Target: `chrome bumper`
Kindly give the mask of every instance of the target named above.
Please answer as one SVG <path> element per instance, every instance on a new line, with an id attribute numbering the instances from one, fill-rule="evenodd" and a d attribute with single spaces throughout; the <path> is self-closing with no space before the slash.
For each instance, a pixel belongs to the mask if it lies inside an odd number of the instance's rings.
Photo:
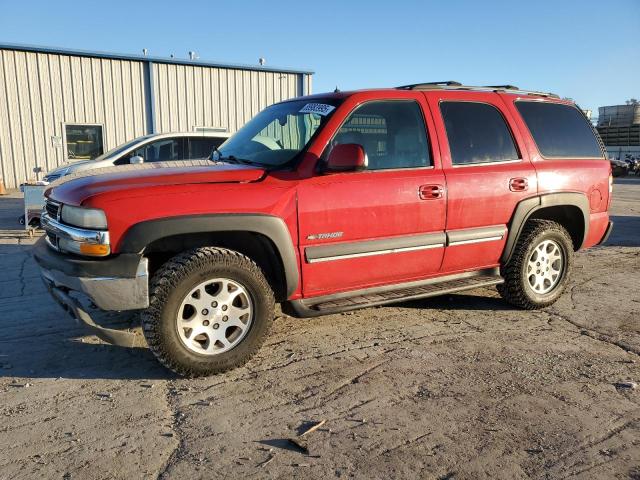
<path id="1" fill-rule="evenodd" d="M 46 284 L 58 288 L 60 287 L 84 293 L 93 301 L 97 307 L 103 310 L 112 310 L 121 311 L 147 308 L 149 304 L 148 285 L 148 259 L 143 257 L 140 261 L 135 277 L 131 278 L 111 277 L 73 277 L 56 270 L 50 270 L 41 266 L 41 272 Z"/>
<path id="2" fill-rule="evenodd" d="M 59 250 L 57 238 L 62 238 L 76 242 L 106 245 L 110 244 L 109 232 L 105 231 L 91 230 L 79 228 L 63 224 L 56 219 L 51 218 L 44 210 L 40 219 L 41 226 L 47 233 L 46 240 L 49 246 L 55 250 Z"/>

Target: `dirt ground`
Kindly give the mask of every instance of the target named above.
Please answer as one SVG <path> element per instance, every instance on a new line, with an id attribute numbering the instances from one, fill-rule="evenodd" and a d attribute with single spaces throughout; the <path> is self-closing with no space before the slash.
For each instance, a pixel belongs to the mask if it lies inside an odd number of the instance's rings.
<path id="1" fill-rule="evenodd" d="M 14 229 L 20 198 L 0 197 L 0 478 L 306 478 L 415 478 L 428 479 L 525 478 L 640 479 L 640 388 L 626 388 L 624 382 L 640 382 L 640 180 L 628 178 L 616 182 L 612 215 L 616 225 L 608 244 L 577 254 L 571 287 L 553 307 L 535 312 L 519 311 L 502 302 L 493 288 L 307 320 L 279 317 L 265 346 L 249 364 L 226 375 L 194 380 L 178 379 L 162 369 L 146 348 L 125 349 L 108 345 L 84 334 L 46 294 L 30 254 L 31 239 Z M 320 419 L 327 423 L 304 437 L 309 453 L 303 453 L 287 441 Z"/>

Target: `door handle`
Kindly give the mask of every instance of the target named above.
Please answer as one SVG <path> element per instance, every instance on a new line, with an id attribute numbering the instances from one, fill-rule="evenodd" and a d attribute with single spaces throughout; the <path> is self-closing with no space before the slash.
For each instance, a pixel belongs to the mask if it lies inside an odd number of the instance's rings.
<path id="1" fill-rule="evenodd" d="M 438 199 L 443 198 L 444 194 L 444 187 L 441 185 L 423 185 L 419 187 L 419 195 L 420 199 L 426 200 L 431 199 Z"/>
<path id="2" fill-rule="evenodd" d="M 518 177 L 516 178 L 511 178 L 509 181 L 509 187 L 510 191 L 516 192 L 519 191 L 526 191 L 528 188 L 528 179 L 523 177 Z"/>

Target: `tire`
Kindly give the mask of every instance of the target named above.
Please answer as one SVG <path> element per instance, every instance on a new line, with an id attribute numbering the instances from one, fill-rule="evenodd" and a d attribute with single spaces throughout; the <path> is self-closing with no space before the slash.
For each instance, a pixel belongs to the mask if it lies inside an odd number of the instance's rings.
<path id="1" fill-rule="evenodd" d="M 504 279 L 504 283 L 497 286 L 498 291 L 505 300 L 515 306 L 525 309 L 538 309 L 546 307 L 552 304 L 561 296 L 569 279 L 573 260 L 573 242 L 565 228 L 553 221 L 536 219 L 528 221 L 516 244 L 513 254 L 509 262 L 501 268 L 501 273 Z M 561 259 L 559 264 L 556 256 L 559 252 Z M 547 251 L 551 252 L 549 256 L 545 257 Z M 546 279 L 541 280 L 546 273 Z M 553 277 L 557 270 L 557 275 Z"/>
<path id="2" fill-rule="evenodd" d="M 150 305 L 141 315 L 143 332 L 151 351 L 164 366 L 181 376 L 194 377 L 221 373 L 243 365 L 255 354 L 265 340 L 274 317 L 274 298 L 272 290 L 260 268 L 249 258 L 237 252 L 222 248 L 204 247 L 187 251 L 172 258 L 162 266 L 152 278 L 150 288 Z M 245 313 L 237 318 L 222 315 L 236 310 Z M 210 302 L 224 296 L 234 298 L 228 301 Z M 241 301 L 237 307 L 232 303 Z"/>

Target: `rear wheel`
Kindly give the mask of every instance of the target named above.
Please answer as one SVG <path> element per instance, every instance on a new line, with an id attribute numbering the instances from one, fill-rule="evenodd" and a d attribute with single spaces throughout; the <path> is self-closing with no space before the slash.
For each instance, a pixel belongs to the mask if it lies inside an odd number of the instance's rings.
<path id="1" fill-rule="evenodd" d="M 508 264 L 503 267 L 501 272 L 505 280 L 504 284 L 498 285 L 498 290 L 502 297 L 510 303 L 524 309 L 531 309 L 542 308 L 550 305 L 558 299 L 562 293 L 568 280 L 573 260 L 573 243 L 566 229 L 557 223 L 549 220 L 530 220 L 525 227 L 517 243 L 511 259 Z"/>
<path id="2" fill-rule="evenodd" d="M 205 247 L 185 252 L 171 259 L 154 275 L 150 289 L 150 307 L 142 313 L 142 324 L 145 337 L 151 350 L 161 363 L 176 373 L 186 376 L 198 376 L 220 373 L 242 365 L 257 351 L 265 339 L 274 315 L 274 300 L 272 291 L 259 267 L 249 258 L 237 252 L 221 248 Z"/>

